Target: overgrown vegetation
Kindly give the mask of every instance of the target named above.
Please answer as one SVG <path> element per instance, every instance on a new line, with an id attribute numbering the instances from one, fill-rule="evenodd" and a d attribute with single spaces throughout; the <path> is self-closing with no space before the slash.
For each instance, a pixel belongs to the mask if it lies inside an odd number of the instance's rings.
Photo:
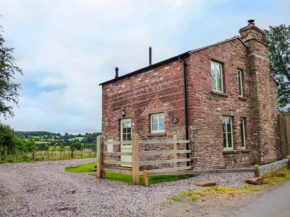
<path id="1" fill-rule="evenodd" d="M 275 172 L 269 173 L 263 176 L 264 180 L 263 184 L 269 187 L 279 184 L 283 183 L 290 179 L 290 170 L 287 169 L 287 167 L 284 167 L 280 170 Z"/>
<path id="2" fill-rule="evenodd" d="M 156 184 L 164 182 L 176 181 L 178 180 L 185 179 L 189 178 L 189 176 L 181 175 L 177 176 L 157 176 L 149 177 L 149 183 L 152 184 Z M 82 173 L 86 173 L 93 172 L 96 165 L 96 163 L 90 163 L 88 164 L 81 165 L 74 167 L 66 167 L 65 170 L 69 172 Z M 132 177 L 131 175 L 119 174 L 110 173 L 106 173 L 106 179 L 118 181 L 130 184 L 132 184 Z M 140 176 L 139 178 L 139 182 L 142 186 L 143 182 L 143 176 Z M 96 174 L 92 174 L 90 175 L 96 176 Z"/>

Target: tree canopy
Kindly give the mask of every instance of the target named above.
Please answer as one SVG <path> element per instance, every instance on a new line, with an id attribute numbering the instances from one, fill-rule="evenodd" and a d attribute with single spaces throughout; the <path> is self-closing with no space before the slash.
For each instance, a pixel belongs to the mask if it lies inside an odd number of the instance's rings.
<path id="1" fill-rule="evenodd" d="M 16 65 L 14 56 L 13 55 L 13 48 L 9 48 L 4 45 L 5 41 L 2 35 L 2 30 L 1 32 L 2 27 L 0 25 L 0 116 L 2 115 L 5 117 L 10 116 L 14 116 L 14 115 L 11 104 L 12 103 L 18 104 L 18 99 L 19 95 L 18 92 L 20 88 L 20 84 L 18 84 L 14 81 L 15 79 L 15 75 L 18 73 L 22 74 L 22 70 Z"/>
<path id="2" fill-rule="evenodd" d="M 274 77 L 279 83 L 278 89 L 279 99 L 279 107 L 282 112 L 290 112 L 290 26 L 283 25 L 278 26 L 271 27 L 271 25 L 269 30 L 265 30 L 265 39 L 266 43 L 269 47 L 270 57 L 270 65 L 271 73 Z"/>
<path id="3" fill-rule="evenodd" d="M 15 135 L 14 130 L 9 127 L 8 125 L 4 125 L 0 124 L 0 146 L 5 146 L 12 147 L 13 145 Z"/>

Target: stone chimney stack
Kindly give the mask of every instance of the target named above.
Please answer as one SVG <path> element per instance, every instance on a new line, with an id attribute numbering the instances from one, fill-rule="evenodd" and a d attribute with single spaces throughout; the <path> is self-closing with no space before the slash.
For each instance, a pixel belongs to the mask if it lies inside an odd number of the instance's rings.
<path id="1" fill-rule="evenodd" d="M 256 129 L 251 132 L 253 140 L 250 149 L 251 149 L 251 153 L 255 158 L 254 163 L 263 164 L 275 161 L 280 158 L 279 138 L 278 115 L 279 112 L 277 100 L 278 96 L 277 88 L 277 84 L 270 74 L 269 54 L 269 50 L 264 40 L 264 31 L 259 28 L 255 25 L 255 21 L 251 19 L 246 27 L 241 28 L 240 31 L 241 40 L 245 43 L 248 48 L 247 51 L 247 73 L 249 73 L 249 85 L 250 93 L 248 97 L 250 104 L 253 109 L 251 111 L 251 118 L 253 121 L 252 129 Z"/>
<path id="2" fill-rule="evenodd" d="M 259 28 L 255 26 L 255 20 L 251 19 L 249 20 L 248 21 L 248 25 L 245 27 L 241 28 L 239 32 L 240 32 L 241 38 L 245 43 L 250 40 L 253 39 L 255 39 L 259 41 L 264 43 L 264 31 Z"/>

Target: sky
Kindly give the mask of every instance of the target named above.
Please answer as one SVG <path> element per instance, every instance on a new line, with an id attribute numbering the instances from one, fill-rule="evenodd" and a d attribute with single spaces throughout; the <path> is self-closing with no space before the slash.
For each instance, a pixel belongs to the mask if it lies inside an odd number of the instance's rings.
<path id="1" fill-rule="evenodd" d="M 89 132 L 100 132 L 102 115 L 100 83 L 114 78 L 114 69 L 118 65 L 120 76 L 148 65 L 148 49 L 151 45 L 153 49 L 153 64 L 184 52 L 218 42 L 239 35 L 239 29 L 247 25 L 247 20 L 255 18 L 257 26 L 263 29 L 282 24 L 290 25 L 290 0 L 151 0 L 21 0 L 0 0 L 0 24 L 3 28 L 3 34 L 6 46 L 14 48 L 14 54 L 18 65 L 23 71 L 23 75 L 16 76 L 16 82 L 20 83 L 22 88 L 20 92 L 19 106 L 13 106 L 15 117 L 6 119 L 0 117 L 1 122 L 9 125 L 17 131 L 46 131 L 62 133 L 68 132 L 73 134 Z"/>

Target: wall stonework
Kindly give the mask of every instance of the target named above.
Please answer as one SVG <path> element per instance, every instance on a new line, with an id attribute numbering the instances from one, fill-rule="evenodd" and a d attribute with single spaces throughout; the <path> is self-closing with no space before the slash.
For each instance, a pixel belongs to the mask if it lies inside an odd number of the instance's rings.
<path id="1" fill-rule="evenodd" d="M 195 169 L 227 168 L 244 167 L 259 163 L 266 163 L 275 161 L 281 158 L 280 144 L 278 135 L 279 129 L 278 121 L 277 84 L 270 75 L 268 57 L 268 48 L 263 44 L 261 32 L 256 32 L 256 27 L 241 28 L 241 38 L 234 38 L 218 44 L 193 51 L 186 59 L 186 70 L 187 76 L 189 139 L 193 142 L 191 144 L 193 164 Z M 140 73 L 106 84 L 102 85 L 102 131 L 106 139 L 120 140 L 120 130 L 121 110 L 126 109 L 126 118 L 132 118 L 132 131 L 138 134 L 140 139 L 153 140 L 172 139 L 173 135 L 178 134 L 181 139 L 185 139 L 184 97 L 183 92 L 183 76 L 182 65 L 177 59 L 168 63 Z M 212 91 L 210 63 L 212 59 L 223 64 L 224 82 L 224 94 L 217 94 Z M 234 151 L 223 151 L 222 116 L 233 116 Z M 150 133 L 150 114 L 164 112 L 166 135 L 154 136 Z M 246 118 L 246 150 L 241 149 L 240 117 Z M 243 73 L 244 87 L 244 97 L 238 97 L 237 69 L 241 69 Z M 147 145 L 141 150 L 157 150 L 172 149 L 171 145 Z M 149 159 L 167 159 L 173 156 L 156 156 Z M 179 119 L 177 124 L 172 123 L 173 116 Z M 120 151 L 119 146 L 114 146 L 115 151 Z"/>

